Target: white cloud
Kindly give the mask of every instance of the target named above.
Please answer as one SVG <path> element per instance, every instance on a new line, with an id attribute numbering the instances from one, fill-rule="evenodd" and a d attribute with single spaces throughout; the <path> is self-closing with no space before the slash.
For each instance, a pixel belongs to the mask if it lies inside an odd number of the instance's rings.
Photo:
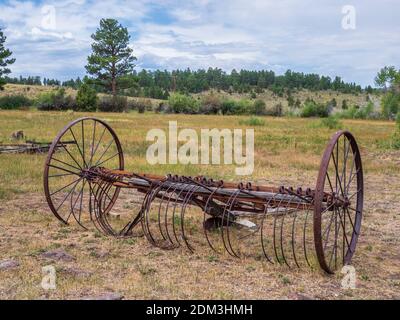
<path id="1" fill-rule="evenodd" d="M 398 63 L 398 54 L 400 47 L 400 3 L 395 0 L 374 1 L 370 0 L 352 0 L 357 16 L 357 30 L 342 30 L 341 25 L 341 8 L 345 1 L 327 0 L 323 4 L 309 0 L 300 1 L 288 0 L 225 0 L 181 1 L 164 0 L 158 1 L 146 0 L 138 1 L 118 0 L 104 1 L 66 0 L 58 1 L 52 0 L 40 2 L 12 0 L 0 3 L 0 25 L 4 26 L 9 45 L 18 61 L 12 67 L 14 74 L 31 74 L 62 78 L 83 75 L 86 57 L 90 51 L 91 35 L 96 29 L 102 17 L 115 17 L 130 30 L 133 41 L 132 45 L 138 58 L 138 66 L 145 68 L 194 68 L 220 67 L 227 70 L 246 68 L 271 68 L 279 73 L 289 68 L 293 70 L 343 76 L 346 81 L 355 81 L 365 85 L 372 83 L 374 74 L 381 66 Z M 44 15 L 42 9 L 44 5 L 55 7 L 56 28 L 43 28 Z"/>

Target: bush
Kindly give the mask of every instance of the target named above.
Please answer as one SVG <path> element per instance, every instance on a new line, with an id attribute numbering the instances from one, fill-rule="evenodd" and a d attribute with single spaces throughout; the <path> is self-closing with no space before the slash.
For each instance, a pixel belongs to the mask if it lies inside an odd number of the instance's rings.
<path id="1" fill-rule="evenodd" d="M 329 115 L 329 111 L 327 106 L 323 104 L 317 103 L 316 103 L 312 100 L 307 100 L 304 105 L 303 109 L 301 111 L 300 116 L 303 117 L 328 117 Z"/>
<path id="2" fill-rule="evenodd" d="M 200 113 L 205 114 L 218 114 L 222 107 L 222 102 L 219 96 L 212 92 L 208 94 L 203 96 L 201 100 Z"/>
<path id="3" fill-rule="evenodd" d="M 39 110 L 50 111 L 54 110 L 57 111 L 65 111 L 71 109 L 76 109 L 76 103 L 72 97 L 65 94 L 65 88 L 60 88 L 49 92 L 42 93 L 38 98 L 36 102 L 36 105 Z"/>
<path id="4" fill-rule="evenodd" d="M 28 107 L 32 105 L 32 101 L 30 99 L 23 95 L 9 95 L 1 97 L 0 98 L 0 109 L 12 110 L 13 109 L 19 109 L 24 107 Z"/>
<path id="5" fill-rule="evenodd" d="M 320 126 L 322 127 L 326 127 L 330 129 L 341 129 L 343 126 L 339 119 L 337 117 L 329 116 L 329 117 L 322 119 L 321 118 Z"/>
<path id="6" fill-rule="evenodd" d="M 394 119 L 396 115 L 400 110 L 400 94 L 393 92 L 390 91 L 385 94 L 382 98 L 381 102 L 382 106 L 382 113 L 385 118 L 390 119 Z"/>
<path id="7" fill-rule="evenodd" d="M 231 99 L 227 100 L 225 100 L 222 102 L 221 109 L 223 115 L 230 115 L 235 114 L 236 106 L 236 101 Z"/>
<path id="8" fill-rule="evenodd" d="M 236 103 L 235 114 L 239 115 L 248 114 L 254 114 L 254 104 L 249 100 L 245 99 L 241 99 Z"/>
<path id="9" fill-rule="evenodd" d="M 254 113 L 257 115 L 264 115 L 266 111 L 266 105 L 264 101 L 265 100 L 257 99 L 254 103 Z"/>
<path id="10" fill-rule="evenodd" d="M 151 99 L 136 99 L 132 100 L 129 100 L 128 103 L 128 110 L 136 110 L 140 113 L 144 113 L 146 111 L 152 111 L 153 109 L 153 105 Z"/>
<path id="11" fill-rule="evenodd" d="M 364 107 L 353 106 L 346 110 L 345 110 L 338 114 L 339 118 L 352 119 L 366 119 L 379 118 L 379 114 L 374 113 L 374 106 L 372 102 L 370 102 Z"/>
<path id="12" fill-rule="evenodd" d="M 398 131 L 400 131 L 400 110 L 397 114 L 396 121 Z"/>
<path id="13" fill-rule="evenodd" d="M 96 111 L 97 107 L 98 98 L 95 90 L 87 84 L 82 84 L 84 85 L 81 85 L 77 93 L 76 100 L 76 110 L 81 111 L 86 111 L 91 112 Z"/>
<path id="14" fill-rule="evenodd" d="M 199 101 L 191 97 L 192 96 L 185 95 L 178 93 L 174 93 L 169 96 L 168 102 L 169 106 L 169 111 L 173 113 L 178 113 L 195 114 L 199 112 L 200 106 Z"/>
<path id="15" fill-rule="evenodd" d="M 98 110 L 104 112 L 123 112 L 127 111 L 127 105 L 128 107 L 127 101 L 127 97 L 125 96 L 105 96 L 100 99 L 100 100 L 98 104 Z"/>
<path id="16" fill-rule="evenodd" d="M 263 126 L 265 125 L 265 121 L 262 119 L 253 116 L 248 119 L 238 121 L 240 125 L 253 126 Z"/>
<path id="17" fill-rule="evenodd" d="M 279 117 L 283 116 L 283 107 L 281 103 L 279 103 L 270 108 L 266 109 L 266 115 L 277 117 Z"/>

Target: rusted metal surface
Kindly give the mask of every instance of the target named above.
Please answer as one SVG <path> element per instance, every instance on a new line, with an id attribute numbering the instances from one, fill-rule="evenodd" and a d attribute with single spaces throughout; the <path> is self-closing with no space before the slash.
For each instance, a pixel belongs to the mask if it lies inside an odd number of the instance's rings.
<path id="1" fill-rule="evenodd" d="M 183 246 L 192 252 L 200 245 L 205 244 L 218 253 L 225 252 L 234 257 L 263 257 L 270 263 L 284 264 L 289 267 L 318 266 L 331 274 L 341 266 L 350 262 L 355 250 L 361 224 L 363 197 L 363 179 L 360 153 L 354 138 L 348 131 L 339 131 L 330 140 L 322 159 L 316 187 L 268 186 L 249 181 L 236 183 L 208 179 L 202 176 L 193 177 L 172 175 L 161 176 L 124 170 L 124 159 L 121 145 L 113 129 L 103 121 L 93 118 L 81 118 L 66 126 L 54 140 L 45 163 L 44 186 L 47 201 L 53 214 L 64 223 L 74 220 L 85 229 L 92 225 L 105 234 L 117 237 L 132 237 L 136 228 L 140 229 L 151 244 L 164 249 L 173 249 Z M 121 189 L 136 192 L 134 197 L 141 196 L 141 206 L 123 219 L 115 219 L 111 213 Z M 65 148 L 65 141 L 73 141 L 72 148 Z M 56 149 L 63 149 L 62 158 Z"/>

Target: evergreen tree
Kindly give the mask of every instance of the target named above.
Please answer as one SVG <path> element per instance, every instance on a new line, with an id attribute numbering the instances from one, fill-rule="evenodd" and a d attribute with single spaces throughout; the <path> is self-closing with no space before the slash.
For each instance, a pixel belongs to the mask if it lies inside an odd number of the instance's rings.
<path id="1" fill-rule="evenodd" d="M 92 36 L 91 36 L 94 41 L 92 45 L 92 53 L 88 58 L 88 63 L 86 67 L 87 72 L 95 78 L 96 82 L 111 91 L 114 96 L 117 94 L 117 79 L 122 76 L 131 73 L 134 67 L 134 62 L 137 58 L 132 55 L 133 50 L 129 46 L 130 37 L 127 28 L 123 27 L 116 19 L 101 19 L 100 26 Z"/>
<path id="2" fill-rule="evenodd" d="M 3 78 L 3 76 L 8 74 L 12 71 L 6 66 L 13 64 L 15 62 L 15 58 L 10 58 L 12 54 L 12 52 L 8 49 L 6 49 L 4 45 L 6 40 L 6 36 L 3 33 L 1 29 L 0 30 L 0 90 L 4 90 L 4 85 L 6 82 Z"/>

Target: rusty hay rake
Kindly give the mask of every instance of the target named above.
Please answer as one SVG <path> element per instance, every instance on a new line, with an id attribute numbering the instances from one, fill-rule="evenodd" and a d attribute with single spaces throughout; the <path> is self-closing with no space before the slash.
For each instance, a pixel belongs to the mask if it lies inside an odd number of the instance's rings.
<path id="1" fill-rule="evenodd" d="M 85 117 L 68 124 L 55 138 L 49 150 L 44 172 L 44 190 L 49 207 L 55 216 L 66 224 L 73 220 L 85 229 L 92 225 L 105 234 L 117 237 L 136 237 L 135 227 L 140 227 L 150 244 L 167 250 L 185 246 L 192 252 L 199 246 L 207 244 L 216 252 L 226 252 L 233 257 L 247 257 L 264 258 L 270 263 L 284 264 L 290 267 L 319 266 L 328 273 L 333 273 L 352 259 L 360 231 L 363 206 L 363 174 L 360 153 L 353 135 L 347 131 L 340 131 L 334 134 L 327 146 L 323 155 L 315 188 L 295 188 L 288 186 L 266 186 L 250 182 L 230 183 L 206 178 L 202 176 L 195 177 L 171 175 L 162 176 L 133 172 L 124 170 L 124 158 L 121 145 L 116 134 L 108 124 L 96 118 Z M 131 214 L 119 214 L 122 209 L 115 202 L 120 195 L 125 201 L 124 209 L 128 209 Z"/>

